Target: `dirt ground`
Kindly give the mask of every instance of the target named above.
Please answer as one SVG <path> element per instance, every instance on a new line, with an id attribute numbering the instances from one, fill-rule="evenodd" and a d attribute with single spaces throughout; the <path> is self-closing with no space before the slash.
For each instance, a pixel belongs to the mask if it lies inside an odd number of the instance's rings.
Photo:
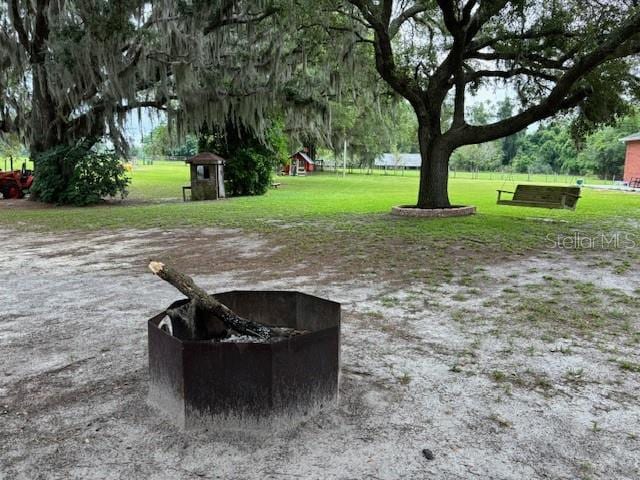
<path id="1" fill-rule="evenodd" d="M 472 263 L 434 282 L 388 278 L 365 272 L 368 260 L 362 259 L 363 273 L 340 274 L 339 258 L 308 268 L 285 263 L 280 243 L 236 230 L 201 229 L 187 232 L 124 231 L 77 234 L 3 233 L 0 243 L 4 267 L 0 295 L 0 479 L 266 479 L 275 478 L 334 479 L 573 479 L 577 478 L 640 479 L 640 321 L 638 317 L 640 288 L 637 264 L 616 269 L 611 252 L 601 250 L 579 255 L 555 248 L 530 256 Z M 277 432 L 250 433 L 179 430 L 147 405 L 146 320 L 181 295 L 146 271 L 147 260 L 156 256 L 193 272 L 197 281 L 212 291 L 277 288 L 299 290 L 343 302 L 342 367 L 339 407 Z M 421 450 L 430 449 L 435 458 L 427 460 Z"/>

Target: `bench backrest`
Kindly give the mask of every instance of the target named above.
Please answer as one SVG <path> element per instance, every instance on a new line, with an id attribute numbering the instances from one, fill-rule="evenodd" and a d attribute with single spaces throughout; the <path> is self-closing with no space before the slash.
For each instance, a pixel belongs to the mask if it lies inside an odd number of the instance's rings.
<path id="1" fill-rule="evenodd" d="M 530 185 L 518 185 L 513 196 L 513 200 L 526 202 L 539 203 L 562 204 L 563 198 L 566 206 L 570 208 L 574 208 L 580 195 L 580 187 L 574 187 L 550 186 Z"/>

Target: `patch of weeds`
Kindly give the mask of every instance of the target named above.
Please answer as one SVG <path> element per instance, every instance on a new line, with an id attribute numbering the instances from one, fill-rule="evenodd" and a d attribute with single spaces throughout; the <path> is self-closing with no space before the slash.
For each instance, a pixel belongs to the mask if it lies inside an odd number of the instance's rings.
<path id="1" fill-rule="evenodd" d="M 591 478 L 591 474 L 593 471 L 593 465 L 587 461 L 583 461 L 583 462 L 578 463 L 577 467 L 583 479 L 584 480 Z"/>
<path id="2" fill-rule="evenodd" d="M 563 355 L 571 355 L 572 351 L 571 346 L 567 345 L 560 345 L 559 347 L 555 349 L 551 349 L 550 352 L 555 353 L 560 353 Z"/>
<path id="3" fill-rule="evenodd" d="M 584 385 L 586 382 L 584 378 L 584 368 L 579 368 L 577 369 L 571 369 L 567 370 L 563 376 L 564 381 L 567 383 L 577 385 Z"/>
<path id="4" fill-rule="evenodd" d="M 467 348 L 461 351 L 460 354 L 462 356 L 473 358 L 477 358 L 478 354 L 477 356 L 476 350 L 471 347 L 469 348 Z"/>
<path id="5" fill-rule="evenodd" d="M 417 293 L 413 292 L 411 292 L 406 296 L 406 300 L 409 302 L 418 301 L 421 297 L 421 295 Z"/>
<path id="6" fill-rule="evenodd" d="M 456 293 L 451 296 L 451 297 L 452 300 L 457 301 L 465 301 L 469 298 L 468 297 L 461 293 Z"/>
<path id="7" fill-rule="evenodd" d="M 411 376 L 407 373 L 406 372 L 400 377 L 399 378 L 399 383 L 402 385 L 408 385 L 411 381 Z"/>
<path id="8" fill-rule="evenodd" d="M 631 361 L 625 360 L 619 360 L 615 363 L 617 363 L 620 369 L 627 372 L 640 373 L 640 364 Z"/>
<path id="9" fill-rule="evenodd" d="M 461 373 L 463 370 L 461 365 L 457 363 L 450 367 L 449 371 L 456 373 Z"/>
<path id="10" fill-rule="evenodd" d="M 512 427 L 512 422 L 509 421 L 501 417 L 497 414 L 493 413 L 487 418 L 499 426 L 503 428 L 508 428 Z"/>
<path id="11" fill-rule="evenodd" d="M 631 264 L 628 260 L 624 260 L 619 264 L 614 267 L 614 272 L 619 275 L 621 275 L 625 273 L 631 268 Z"/>
<path id="12" fill-rule="evenodd" d="M 484 301 L 483 301 L 481 305 L 486 308 L 492 308 L 497 306 L 501 303 L 495 299 L 489 299 Z"/>
<path id="13" fill-rule="evenodd" d="M 398 298 L 390 296 L 385 296 L 380 299 L 381 304 L 385 307 L 389 308 L 393 307 L 398 306 L 400 302 Z"/>
<path id="14" fill-rule="evenodd" d="M 480 348 L 483 340 L 481 336 L 477 335 L 476 335 L 473 341 L 469 344 L 469 348 L 475 351 Z M 475 354 L 475 352 L 474 351 L 474 356 Z"/>
<path id="15" fill-rule="evenodd" d="M 535 387 L 537 387 L 545 391 L 551 390 L 553 386 L 551 382 L 546 376 L 542 375 L 535 375 L 534 378 L 534 383 Z"/>
<path id="16" fill-rule="evenodd" d="M 502 372 L 498 371 L 494 371 L 491 375 L 496 383 L 504 384 L 504 383 L 508 382 L 514 386 L 530 390 L 542 390 L 546 395 L 554 387 L 546 375 L 542 373 L 537 373 L 529 369 L 528 369 L 520 373 L 515 373 L 508 376 Z"/>
<path id="17" fill-rule="evenodd" d="M 621 321 L 621 328 L 626 332 L 630 331 L 631 327 L 631 324 L 628 318 L 628 316 L 624 311 L 616 309 L 612 309 L 607 311 L 607 315 L 612 319 Z"/>
<path id="18" fill-rule="evenodd" d="M 471 286 L 475 284 L 475 282 L 474 278 L 470 275 L 464 275 L 457 280 L 457 284 L 461 286 Z"/>
<path id="19" fill-rule="evenodd" d="M 490 373 L 490 378 L 497 383 L 501 383 L 507 381 L 507 375 L 503 372 L 499 370 L 495 370 Z"/>
<path id="20" fill-rule="evenodd" d="M 550 292 L 550 296 L 556 298 L 560 298 L 565 296 L 565 294 L 563 291 L 559 290 L 553 290 Z"/>
<path id="21" fill-rule="evenodd" d="M 591 282 L 576 282 L 575 286 L 574 284 L 574 289 L 579 293 L 584 296 L 591 296 L 595 294 L 596 292 L 596 285 Z"/>
<path id="22" fill-rule="evenodd" d="M 424 299 L 423 300 L 423 306 L 428 309 L 431 308 L 435 308 L 440 306 L 440 304 L 438 301 L 426 298 Z"/>
<path id="23" fill-rule="evenodd" d="M 465 309 L 459 309 L 452 312 L 451 315 L 452 320 L 463 323 L 467 321 L 471 317 L 472 313 L 469 311 Z"/>
<path id="24" fill-rule="evenodd" d="M 512 387 L 510 383 L 504 383 L 500 385 L 502 385 L 502 389 L 507 396 L 511 396 L 512 394 Z"/>
<path id="25" fill-rule="evenodd" d="M 519 293 L 517 289 L 512 287 L 504 287 L 502 291 L 503 293 L 512 294 L 517 294 Z"/>
<path id="26" fill-rule="evenodd" d="M 505 356 L 509 356 L 513 354 L 515 350 L 514 345 L 510 343 L 507 347 L 497 352 Z"/>

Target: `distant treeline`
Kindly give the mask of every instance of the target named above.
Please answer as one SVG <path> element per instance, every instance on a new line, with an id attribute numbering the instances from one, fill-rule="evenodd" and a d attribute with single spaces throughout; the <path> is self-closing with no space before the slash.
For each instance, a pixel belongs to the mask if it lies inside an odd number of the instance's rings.
<path id="1" fill-rule="evenodd" d="M 572 123 L 566 119 L 540 124 L 536 130 L 524 132 L 493 142 L 477 145 L 466 146 L 459 149 L 452 156 L 451 167 L 458 170 L 509 171 L 524 173 L 558 173 L 576 175 L 592 174 L 604 178 L 622 178 L 625 155 L 625 145 L 619 139 L 640 130 L 640 115 L 635 113 L 619 120 L 611 125 L 600 127 L 577 141 L 572 133 Z"/>

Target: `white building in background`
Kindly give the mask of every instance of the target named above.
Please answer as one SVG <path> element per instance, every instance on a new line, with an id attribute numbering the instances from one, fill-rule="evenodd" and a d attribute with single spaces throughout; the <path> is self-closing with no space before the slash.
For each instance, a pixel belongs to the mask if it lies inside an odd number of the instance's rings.
<path id="1" fill-rule="evenodd" d="M 402 168 L 419 169 L 421 165 L 421 157 L 419 153 L 384 153 L 375 160 L 375 167 L 392 168 Z"/>

